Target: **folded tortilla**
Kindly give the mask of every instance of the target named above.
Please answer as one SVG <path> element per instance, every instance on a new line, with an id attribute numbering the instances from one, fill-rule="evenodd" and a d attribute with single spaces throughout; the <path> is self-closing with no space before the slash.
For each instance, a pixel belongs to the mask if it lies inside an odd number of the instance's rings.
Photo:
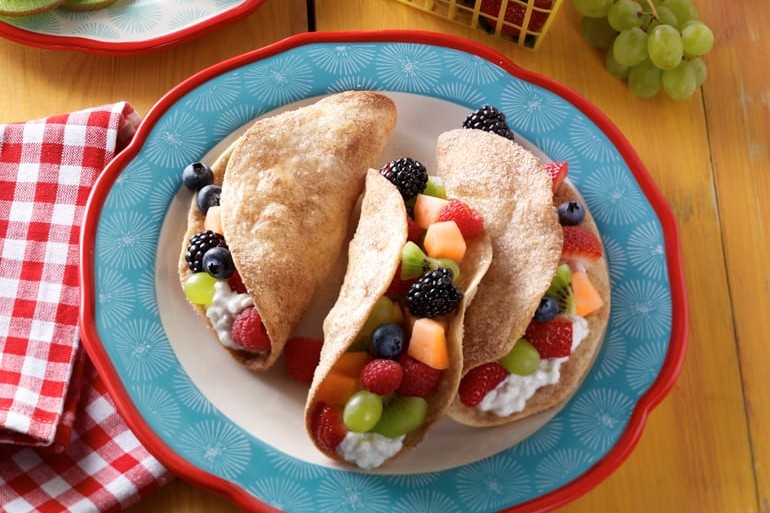
<path id="1" fill-rule="evenodd" d="M 287 340 L 297 326 L 318 287 L 328 278 L 343 248 L 352 212 L 363 189 L 366 170 L 376 162 L 396 124 L 396 106 L 390 98 L 375 92 L 350 91 L 326 97 L 310 105 L 258 120 L 220 157 L 213 167 L 216 183 L 221 183 L 221 212 L 222 230 L 237 270 L 261 318 L 271 342 L 271 350 L 266 353 L 251 353 L 226 348 L 240 363 L 253 370 L 267 369 L 277 360 Z M 192 235 L 203 230 L 204 218 L 193 201 L 179 263 L 180 278 L 183 282 L 190 273 L 184 260 L 187 242 Z M 204 308 L 196 308 L 205 317 Z"/>
<path id="2" fill-rule="evenodd" d="M 397 189 L 377 171 L 372 169 L 367 176 L 365 194 L 363 198 L 358 226 L 349 247 L 347 269 L 338 299 L 324 321 L 324 344 L 309 392 L 305 410 L 306 426 L 310 437 L 315 441 L 311 428 L 311 423 L 318 390 L 336 362 L 353 344 L 379 298 L 385 294 L 399 267 L 402 248 L 407 240 L 407 215 L 403 199 Z M 462 372 L 462 346 L 463 318 L 467 307 L 474 298 L 478 285 L 492 260 L 491 242 L 485 232 L 468 242 L 468 247 L 461 265 L 460 284 L 464 297 L 457 309 L 448 318 L 448 325 L 445 332 L 450 358 L 450 367 L 444 371 L 437 389 L 427 398 L 428 409 L 425 421 L 420 428 L 406 435 L 401 451 L 390 459 L 397 457 L 417 445 L 431 428 L 445 413 L 456 393 Z M 332 458 L 341 459 L 338 455 L 328 454 Z"/>
<path id="3" fill-rule="evenodd" d="M 460 129 L 447 132 L 439 136 L 437 147 L 437 174 L 444 178 L 447 191 L 468 199 L 485 219 L 485 225 L 492 242 L 494 260 L 479 287 L 476 297 L 466 313 L 463 342 L 464 364 L 463 375 L 476 366 L 497 360 L 506 355 L 524 333 L 553 278 L 561 256 L 562 232 L 554 206 L 568 198 L 578 197 L 577 191 L 566 182 L 554 197 L 551 179 L 538 158 L 519 144 L 493 134 L 477 130 Z M 457 397 L 448 412 L 449 416 L 460 423 L 477 426 L 489 426 L 507 423 L 551 408 L 561 403 L 576 390 L 591 364 L 603 337 L 609 310 L 609 281 L 606 262 L 603 258 L 588 269 L 589 276 L 604 300 L 604 308 L 588 317 L 590 333 L 561 369 L 561 380 L 556 384 L 541 388 L 528 400 L 524 411 L 502 417 L 463 405 Z M 595 231 L 597 227 L 588 213 L 583 225 Z"/>

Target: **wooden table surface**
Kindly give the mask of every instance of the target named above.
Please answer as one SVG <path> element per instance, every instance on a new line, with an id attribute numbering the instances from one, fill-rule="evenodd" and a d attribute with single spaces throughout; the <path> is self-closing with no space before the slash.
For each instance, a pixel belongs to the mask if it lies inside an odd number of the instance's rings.
<path id="1" fill-rule="evenodd" d="M 701 16 L 715 32 L 717 43 L 706 59 L 711 74 L 701 92 L 688 101 L 674 102 L 662 97 L 651 100 L 637 99 L 604 69 L 603 60 L 581 40 L 577 31 L 578 16 L 566 0 L 540 50 L 529 51 L 388 0 L 315 0 L 317 30 L 404 28 L 440 31 L 479 41 L 500 51 L 525 68 L 547 75 L 577 90 L 606 114 L 628 138 L 678 217 L 690 315 L 689 351 L 680 378 L 668 397 L 653 412 L 635 450 L 617 472 L 592 491 L 558 511 L 571 513 L 624 512 L 770 513 L 770 338 L 770 278 L 764 267 L 770 262 L 770 41 L 762 32 L 770 29 L 770 11 L 755 0 L 695 1 Z M 4 70 L 0 98 L 0 122 L 25 120 L 124 99 L 143 114 L 166 91 L 191 74 L 213 63 L 307 29 L 305 3 L 299 0 L 268 0 L 257 12 L 239 22 L 181 46 L 142 56 L 114 57 L 40 50 L 0 39 L 0 66 Z M 131 513 L 223 513 L 238 510 L 226 500 L 177 480 L 127 510 Z"/>

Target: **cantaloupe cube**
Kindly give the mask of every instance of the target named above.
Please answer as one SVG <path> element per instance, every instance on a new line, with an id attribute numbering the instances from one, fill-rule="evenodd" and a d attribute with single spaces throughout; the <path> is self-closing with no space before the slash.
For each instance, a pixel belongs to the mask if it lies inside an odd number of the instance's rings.
<path id="1" fill-rule="evenodd" d="M 588 277 L 586 272 L 581 270 L 572 271 L 571 280 L 576 314 L 582 316 L 588 315 L 602 307 L 604 303 L 599 293 Z"/>
<path id="2" fill-rule="evenodd" d="M 423 245 L 428 256 L 435 258 L 448 258 L 458 263 L 460 263 L 464 257 L 467 247 L 465 240 L 457 224 L 453 221 L 445 221 L 431 224 L 427 229 L 423 242 Z"/>
<path id="3" fill-rule="evenodd" d="M 321 401 L 334 406 L 344 406 L 350 397 L 360 389 L 358 376 L 354 377 L 343 374 L 332 370 L 328 374 L 317 390 L 316 401 Z"/>
<path id="4" fill-rule="evenodd" d="M 433 319 L 425 318 L 420 318 L 414 322 L 407 352 L 409 356 L 435 369 L 440 370 L 449 368 L 449 357 L 445 334 L 445 329 L 442 323 Z"/>
<path id="5" fill-rule="evenodd" d="M 366 351 L 350 351 L 342 354 L 333 367 L 333 371 L 351 377 L 358 378 L 362 369 L 373 357 Z"/>
<path id="6" fill-rule="evenodd" d="M 444 207 L 448 202 L 448 200 L 423 194 L 417 194 L 414 206 L 414 217 L 415 221 L 420 228 L 427 229 L 433 223 L 437 222 Z"/>
<path id="7" fill-rule="evenodd" d="M 216 205 L 209 208 L 206 214 L 204 222 L 204 226 L 205 230 L 210 230 L 215 233 L 222 234 L 221 215 L 221 207 Z"/>

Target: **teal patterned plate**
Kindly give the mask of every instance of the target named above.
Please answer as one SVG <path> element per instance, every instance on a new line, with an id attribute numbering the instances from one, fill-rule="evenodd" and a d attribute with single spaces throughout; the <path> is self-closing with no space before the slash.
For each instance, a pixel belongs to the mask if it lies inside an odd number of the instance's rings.
<path id="1" fill-rule="evenodd" d="M 671 212 L 630 145 L 606 117 L 576 93 L 555 82 L 522 69 L 486 47 L 452 37 L 429 33 L 394 31 L 388 32 L 304 34 L 213 66 L 175 87 L 149 112 L 131 144 L 105 170 L 91 195 L 82 236 L 82 327 L 84 343 L 126 419 L 143 443 L 172 471 L 232 499 L 245 510 L 334 513 L 370 511 L 472 513 L 546 511 L 570 501 L 598 484 L 628 456 L 641 434 L 647 416 L 672 387 L 684 359 L 687 319 L 676 223 Z M 606 337 L 593 369 L 565 408 L 499 429 L 473 429 L 442 420 L 419 447 L 385 468 L 369 472 L 344 468 L 323 458 L 306 437 L 302 416 L 305 389 L 287 380 L 279 367 L 258 376 L 243 369 L 221 349 L 183 299 L 175 272 L 189 195 L 181 186 L 182 167 L 195 160 L 211 161 L 252 119 L 347 89 L 374 89 L 390 95 L 399 107 L 399 123 L 382 159 L 409 154 L 431 166 L 436 135 L 460 125 L 467 113 L 483 104 L 495 104 L 505 112 L 513 129 L 545 158 L 569 161 L 571 179 L 582 192 L 600 228 L 609 263 L 613 301 Z M 306 317 L 302 331 L 317 334 L 322 308 Z"/>
<path id="2" fill-rule="evenodd" d="M 105 8 L 88 11 L 71 11 L 59 8 L 34 15 L 19 17 L 0 16 L 0 36 L 28 45 L 59 50 L 76 50 L 85 52 L 107 54 L 137 54 L 159 49 L 183 42 L 246 16 L 258 8 L 265 0 L 119 0 Z"/>

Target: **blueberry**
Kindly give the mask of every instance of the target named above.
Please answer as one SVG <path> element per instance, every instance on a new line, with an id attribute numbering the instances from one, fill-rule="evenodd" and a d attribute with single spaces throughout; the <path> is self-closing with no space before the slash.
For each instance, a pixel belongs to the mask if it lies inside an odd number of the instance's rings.
<path id="1" fill-rule="evenodd" d="M 545 322 L 552 320 L 559 314 L 559 305 L 557 299 L 548 295 L 544 295 L 535 313 L 534 318 L 536 321 Z"/>
<path id="2" fill-rule="evenodd" d="M 406 348 L 406 337 L 404 332 L 400 325 L 393 323 L 386 323 L 380 325 L 373 331 L 371 341 L 371 351 L 377 358 L 393 359 L 397 358 Z"/>
<path id="3" fill-rule="evenodd" d="M 235 268 L 230 251 L 224 247 L 218 246 L 207 250 L 203 257 L 202 261 L 203 269 L 212 276 L 220 280 L 227 280 L 233 273 Z"/>
<path id="4" fill-rule="evenodd" d="M 580 224 L 585 217 L 585 208 L 580 202 L 573 200 L 569 200 L 562 203 L 558 206 L 558 211 L 559 221 L 561 225 L 572 226 Z"/>
<path id="5" fill-rule="evenodd" d="M 204 215 L 207 213 L 209 208 L 213 206 L 217 206 L 220 204 L 221 186 L 208 184 L 199 190 L 197 198 L 197 203 L 200 210 Z"/>
<path id="6" fill-rule="evenodd" d="M 182 176 L 184 186 L 193 191 L 198 191 L 205 186 L 211 184 L 213 181 L 213 172 L 209 166 L 202 162 L 195 162 L 185 167 Z"/>

